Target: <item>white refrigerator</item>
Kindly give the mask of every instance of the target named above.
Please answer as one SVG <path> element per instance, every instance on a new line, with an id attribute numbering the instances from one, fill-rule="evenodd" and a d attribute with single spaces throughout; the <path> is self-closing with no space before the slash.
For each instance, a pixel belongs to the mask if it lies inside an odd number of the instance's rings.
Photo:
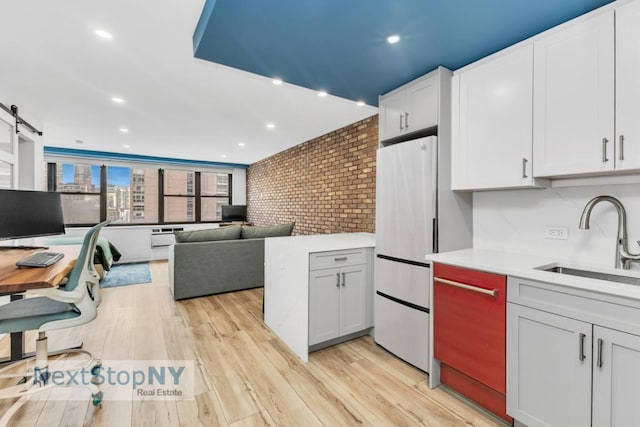
<path id="1" fill-rule="evenodd" d="M 426 254 L 438 251 L 438 145 L 436 136 L 431 136 L 380 148 L 377 153 L 376 210 L 375 309 L 375 342 L 402 359 L 423 370 L 428 372 L 430 306 L 429 295 L 430 269 L 424 258 Z"/>

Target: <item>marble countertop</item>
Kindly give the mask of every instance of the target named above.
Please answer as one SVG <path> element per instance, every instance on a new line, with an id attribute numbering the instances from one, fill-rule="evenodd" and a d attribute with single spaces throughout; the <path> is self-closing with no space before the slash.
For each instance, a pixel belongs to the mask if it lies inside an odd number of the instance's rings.
<path id="1" fill-rule="evenodd" d="M 575 264 L 556 257 L 551 258 L 542 256 L 517 254 L 490 250 L 476 249 L 465 249 L 456 251 L 426 255 L 425 260 L 451 265 L 546 282 L 570 288 L 584 290 L 597 293 L 632 299 L 640 302 L 640 286 L 609 281 L 544 271 L 541 267 L 545 268 L 559 265 L 579 269 L 632 277 L 640 278 L 640 270 L 624 270 L 599 266 Z"/>
<path id="2" fill-rule="evenodd" d="M 375 247 L 375 234 L 371 233 L 338 233 L 336 234 L 327 234 L 309 235 L 280 237 L 265 239 L 266 244 L 272 242 L 281 245 L 283 244 L 309 253 L 359 248 L 371 247 Z"/>

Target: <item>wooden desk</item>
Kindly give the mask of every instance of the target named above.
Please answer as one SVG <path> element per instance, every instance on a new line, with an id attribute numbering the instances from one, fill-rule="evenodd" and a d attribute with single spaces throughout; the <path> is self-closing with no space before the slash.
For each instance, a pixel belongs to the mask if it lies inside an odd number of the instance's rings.
<path id="1" fill-rule="evenodd" d="M 10 295 L 12 302 L 23 297 L 20 293 L 32 289 L 55 287 L 69 274 L 75 264 L 76 259 L 81 249 L 82 245 L 66 245 L 64 246 L 52 246 L 47 251 L 64 253 L 64 257 L 56 263 L 46 268 L 18 268 L 15 263 L 29 255 L 42 249 L 33 250 L 15 249 L 0 251 L 0 295 Z M 24 357 L 24 336 L 23 332 L 11 333 L 11 361 L 19 360 Z"/>

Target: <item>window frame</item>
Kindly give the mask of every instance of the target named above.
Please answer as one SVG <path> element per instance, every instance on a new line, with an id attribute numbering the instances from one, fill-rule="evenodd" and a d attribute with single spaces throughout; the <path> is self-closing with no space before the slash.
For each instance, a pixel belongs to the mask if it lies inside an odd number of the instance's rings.
<path id="1" fill-rule="evenodd" d="M 45 161 L 47 168 L 47 190 L 57 192 L 56 171 L 60 164 L 100 164 L 100 193 L 72 192 L 61 192 L 59 194 L 100 196 L 100 222 L 106 220 L 108 200 L 107 191 L 108 183 L 107 167 L 111 166 L 153 169 L 158 168 L 158 189 L 157 196 L 158 220 L 154 222 L 118 223 L 109 224 L 110 226 L 123 227 L 158 225 L 166 225 L 212 223 L 221 223 L 223 220 L 215 220 L 201 221 L 202 198 L 227 198 L 229 204 L 233 203 L 232 168 L 206 168 L 175 165 L 166 165 L 159 164 L 117 161 L 111 162 L 98 161 L 90 158 L 71 158 L 52 156 L 46 156 Z M 190 172 L 194 172 L 194 184 L 195 190 L 193 195 L 171 194 L 165 194 L 164 187 L 164 170 L 178 170 Z M 195 213 L 193 221 L 165 221 L 164 209 L 165 205 L 164 201 L 166 197 L 185 197 L 194 198 L 194 209 Z M 228 195 L 201 195 L 201 184 L 200 180 L 202 172 L 228 175 Z M 65 227 L 86 227 L 96 225 L 90 223 L 86 224 L 78 223 L 69 224 L 65 223 Z M 133 218 L 133 203 L 131 209 Z"/>

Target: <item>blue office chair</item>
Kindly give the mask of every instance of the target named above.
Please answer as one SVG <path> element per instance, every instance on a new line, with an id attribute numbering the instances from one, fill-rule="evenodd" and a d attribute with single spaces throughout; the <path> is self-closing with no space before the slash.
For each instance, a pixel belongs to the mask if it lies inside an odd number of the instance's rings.
<path id="1" fill-rule="evenodd" d="M 91 228 L 85 236 L 82 248 L 75 264 L 65 283 L 57 288 L 40 289 L 28 292 L 26 298 L 0 306 L 0 333 L 8 333 L 32 330 L 38 330 L 39 334 L 36 344 L 36 353 L 34 357 L 17 362 L 0 370 L 0 378 L 19 379 L 18 384 L 0 390 L 0 399 L 19 398 L 0 419 L 0 426 L 5 426 L 16 412 L 25 402 L 29 396 L 55 386 L 55 382 L 50 380 L 51 371 L 55 369 L 55 362 L 67 354 L 79 354 L 85 357 L 80 366 L 70 368 L 67 360 L 62 371 L 89 369 L 92 375 L 92 382 L 86 386 L 90 390 L 94 405 L 98 406 L 102 402 L 103 395 L 96 384 L 101 367 L 100 361 L 95 361 L 90 353 L 81 349 L 74 349 L 48 353 L 46 331 L 73 327 L 87 323 L 96 318 L 99 301 L 99 277 L 93 266 L 93 258 L 100 230 L 110 222 L 106 221 Z M 25 363 L 27 368 L 17 373 L 16 365 Z M 59 358 L 53 360 L 50 367 L 50 359 L 56 356 Z"/>

